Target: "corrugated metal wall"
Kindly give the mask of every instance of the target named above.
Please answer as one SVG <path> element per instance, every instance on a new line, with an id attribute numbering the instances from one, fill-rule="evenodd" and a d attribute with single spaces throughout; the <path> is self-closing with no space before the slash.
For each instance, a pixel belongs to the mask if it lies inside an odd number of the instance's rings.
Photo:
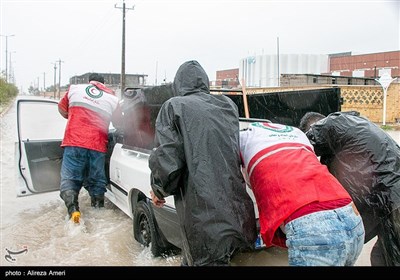
<path id="1" fill-rule="evenodd" d="M 328 66 L 329 59 L 328 55 L 302 54 L 281 54 L 279 57 L 279 73 L 278 70 L 278 55 L 262 55 L 250 56 L 241 60 L 239 66 L 239 76 L 241 81 L 245 81 L 246 86 L 251 87 L 275 87 L 279 86 L 279 74 L 317 74 L 326 73 L 329 71 Z"/>

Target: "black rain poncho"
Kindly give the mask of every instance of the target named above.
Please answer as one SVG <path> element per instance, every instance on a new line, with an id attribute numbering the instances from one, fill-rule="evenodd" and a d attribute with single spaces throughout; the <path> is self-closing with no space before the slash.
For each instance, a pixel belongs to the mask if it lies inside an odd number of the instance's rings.
<path id="1" fill-rule="evenodd" d="M 331 114 L 311 126 L 310 130 L 306 133 L 314 147 L 317 155 L 321 157 L 321 162 L 327 165 L 331 173 L 336 177 L 349 193 L 362 216 L 365 229 L 365 243 L 376 235 L 375 229 L 382 219 L 387 217 L 392 211 L 400 207 L 400 147 L 390 136 L 375 124 L 353 112 L 338 112 Z"/>
<path id="2" fill-rule="evenodd" d="M 174 195 L 176 209 L 180 220 L 183 242 L 183 256 L 189 265 L 211 265 L 225 262 L 236 249 L 252 249 L 256 238 L 256 227 L 254 205 L 246 190 L 245 184 L 240 169 L 239 142 L 239 123 L 237 106 L 228 98 L 222 95 L 210 95 L 209 90 L 209 80 L 203 68 L 195 60 L 184 63 L 178 70 L 173 85 L 176 96 L 166 101 L 159 112 L 156 122 L 156 141 L 159 145 L 152 153 L 149 159 L 149 166 L 151 170 L 152 188 L 158 198 Z"/>

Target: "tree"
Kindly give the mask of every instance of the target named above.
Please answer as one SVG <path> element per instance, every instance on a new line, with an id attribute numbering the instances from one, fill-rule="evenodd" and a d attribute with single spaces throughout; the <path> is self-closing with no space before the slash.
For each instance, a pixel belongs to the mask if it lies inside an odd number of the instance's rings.
<path id="1" fill-rule="evenodd" d="M 8 83 L 6 81 L 4 77 L 2 77 L 4 76 L 0 77 L 0 104 L 2 107 L 8 104 L 18 95 L 18 89 L 14 84 Z"/>
<path id="2" fill-rule="evenodd" d="M 32 95 L 39 96 L 40 94 L 40 93 L 39 89 L 32 86 L 31 85 L 28 89 L 28 92 Z"/>

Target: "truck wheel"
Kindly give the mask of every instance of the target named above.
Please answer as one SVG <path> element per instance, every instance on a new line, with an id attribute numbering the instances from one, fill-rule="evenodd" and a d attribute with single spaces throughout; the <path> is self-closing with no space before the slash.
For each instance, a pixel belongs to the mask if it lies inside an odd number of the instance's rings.
<path id="1" fill-rule="evenodd" d="M 151 246 L 151 250 L 152 254 L 156 257 L 162 255 L 163 249 L 159 246 L 157 242 L 158 238 L 158 233 L 154 222 L 154 218 L 150 211 L 149 207 L 145 201 L 139 201 L 136 208 L 134 219 L 133 227 L 135 239 L 141 244 L 147 247 Z"/>

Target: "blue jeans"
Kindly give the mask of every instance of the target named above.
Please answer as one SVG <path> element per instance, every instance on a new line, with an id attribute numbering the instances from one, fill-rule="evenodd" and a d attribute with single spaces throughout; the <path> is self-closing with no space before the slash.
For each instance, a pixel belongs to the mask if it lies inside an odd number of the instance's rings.
<path id="1" fill-rule="evenodd" d="M 64 148 L 61 172 L 61 178 L 60 191 L 73 190 L 79 193 L 79 192 L 84 183 L 85 187 L 88 191 L 91 197 L 105 194 L 107 181 L 105 173 L 105 153 L 78 147 L 72 147 L 68 146 Z"/>
<path id="2" fill-rule="evenodd" d="M 319 211 L 300 217 L 289 222 L 285 227 L 288 251 L 289 265 L 292 266 L 353 266 L 361 252 L 364 242 L 365 233 L 363 223 L 360 215 L 355 213 L 351 204 L 346 206 L 332 210 Z"/>

